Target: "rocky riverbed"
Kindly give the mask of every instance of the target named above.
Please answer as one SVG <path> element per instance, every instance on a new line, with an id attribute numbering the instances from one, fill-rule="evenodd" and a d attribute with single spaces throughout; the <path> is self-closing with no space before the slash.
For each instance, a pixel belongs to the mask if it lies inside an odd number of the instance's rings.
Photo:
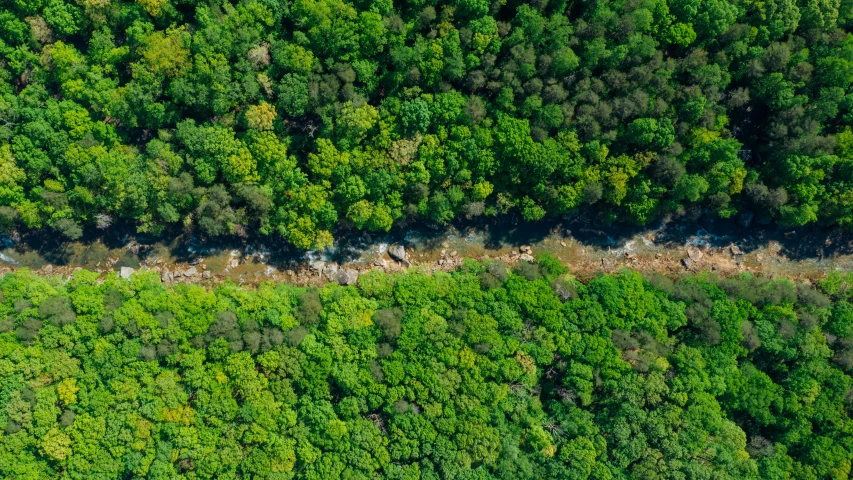
<path id="1" fill-rule="evenodd" d="M 0 274 L 25 267 L 46 275 L 70 275 L 75 269 L 84 268 L 106 275 L 114 271 L 125 277 L 142 270 L 155 270 L 165 283 L 216 283 L 229 280 L 239 284 L 255 284 L 265 281 L 285 282 L 304 285 L 334 282 L 351 285 L 366 271 L 377 269 L 392 272 L 415 268 L 426 272 L 455 270 L 465 259 L 500 259 L 510 264 L 533 260 L 538 253 L 549 252 L 564 261 L 579 278 L 587 278 L 600 272 L 614 272 L 626 267 L 641 271 L 653 271 L 673 276 L 688 271 L 713 271 L 725 276 L 745 272 L 810 281 L 823 277 L 831 270 L 853 270 L 853 239 L 841 232 L 785 231 L 756 228 L 750 229 L 724 222 L 706 224 L 682 219 L 661 223 L 654 228 L 630 230 L 607 229 L 590 222 L 566 222 L 534 226 L 518 223 L 398 231 L 383 235 L 346 236 L 336 247 L 322 251 L 289 252 L 250 243 L 209 245 L 193 237 L 177 239 L 169 244 L 128 236 L 118 239 L 68 243 L 48 248 L 37 248 L 10 237 L 4 238 L 5 246 L 0 252 Z"/>

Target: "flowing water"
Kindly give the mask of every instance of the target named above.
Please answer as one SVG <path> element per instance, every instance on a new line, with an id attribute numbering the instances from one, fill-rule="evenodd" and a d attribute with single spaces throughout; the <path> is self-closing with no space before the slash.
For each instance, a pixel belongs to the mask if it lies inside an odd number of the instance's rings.
<path id="1" fill-rule="evenodd" d="M 511 263 L 529 258 L 524 253 L 550 252 L 565 262 L 577 276 L 587 276 L 627 267 L 675 275 L 684 271 L 713 270 L 725 275 L 748 271 L 764 275 L 816 280 L 831 270 L 853 270 L 853 238 L 840 232 L 809 229 L 788 231 L 762 226 L 745 227 L 733 221 L 677 219 L 642 228 L 602 226 L 583 218 L 530 224 L 506 217 L 436 229 L 426 225 L 395 229 L 386 234 L 366 234 L 349 231 L 338 232 L 336 246 L 320 251 L 295 251 L 268 241 L 241 240 L 206 242 L 197 236 L 183 235 L 170 243 L 122 233 L 114 233 L 78 242 L 57 242 L 55 238 L 36 237 L 19 239 L 0 238 L 0 272 L 26 268 L 49 274 L 68 274 L 78 267 L 105 273 L 126 267 L 164 272 L 163 279 L 169 281 L 197 282 L 231 280 L 238 283 L 253 283 L 270 280 L 298 283 L 319 283 L 331 278 L 337 266 L 363 271 L 376 268 L 393 271 L 405 268 L 388 255 L 389 246 L 396 244 L 403 245 L 412 264 L 425 270 L 451 270 L 465 259 L 499 258 Z"/>

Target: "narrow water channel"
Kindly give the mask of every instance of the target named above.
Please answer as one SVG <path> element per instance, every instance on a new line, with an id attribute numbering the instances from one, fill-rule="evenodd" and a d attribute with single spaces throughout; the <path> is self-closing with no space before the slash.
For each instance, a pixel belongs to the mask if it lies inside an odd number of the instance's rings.
<path id="1" fill-rule="evenodd" d="M 395 229 L 388 233 L 370 234 L 348 231 L 338 232 L 336 246 L 322 251 L 296 251 L 263 239 L 232 239 L 225 241 L 206 241 L 193 235 L 183 235 L 169 242 L 126 233 L 116 232 L 76 242 L 57 242 L 55 238 L 33 237 L 3 237 L 0 252 L 0 273 L 25 267 L 46 274 L 66 275 L 79 267 L 107 274 L 111 271 L 153 269 L 161 273 L 165 281 L 197 282 L 230 280 L 240 283 L 253 283 L 270 280 L 298 283 L 320 283 L 333 278 L 337 267 L 363 272 L 369 269 L 399 270 L 406 267 L 387 254 L 390 245 L 403 245 L 413 266 L 427 270 L 452 270 L 465 259 L 499 258 L 511 262 L 530 259 L 524 253 L 549 252 L 562 259 L 578 277 L 627 268 L 671 274 L 687 271 L 716 271 L 725 276 L 745 271 L 764 275 L 806 279 L 818 279 L 831 270 L 853 271 L 853 235 L 813 228 L 788 231 L 759 225 L 745 226 L 734 221 L 677 219 L 642 228 L 604 226 L 583 218 L 530 224 L 509 218 L 499 218 L 489 222 L 461 224 L 440 228 L 423 225 Z"/>

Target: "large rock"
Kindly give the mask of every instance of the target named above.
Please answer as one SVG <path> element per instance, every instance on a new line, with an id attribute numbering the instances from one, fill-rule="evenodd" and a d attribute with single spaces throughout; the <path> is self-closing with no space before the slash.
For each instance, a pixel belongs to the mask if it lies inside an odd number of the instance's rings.
<path id="1" fill-rule="evenodd" d="M 197 274 L 197 268 L 193 266 L 192 266 L 188 268 L 183 272 L 183 276 L 187 277 L 191 277 Z"/>
<path id="2" fill-rule="evenodd" d="M 323 261 L 318 260 L 310 262 L 309 267 L 313 270 L 314 270 L 318 272 L 322 272 L 326 265 L 327 264 Z"/>
<path id="3" fill-rule="evenodd" d="M 120 272 L 119 273 L 120 277 L 126 279 L 130 279 L 133 274 L 135 270 L 133 268 L 124 266 L 120 268 Z"/>
<path id="4" fill-rule="evenodd" d="M 404 264 L 409 267 L 411 264 L 407 257 L 407 254 L 404 247 L 398 244 L 393 244 L 388 249 L 388 254 L 394 259 Z"/>
<path id="5" fill-rule="evenodd" d="M 703 258 L 704 254 L 700 249 L 692 245 L 687 247 L 687 253 L 689 258 L 695 262 L 699 262 Z"/>
<path id="6" fill-rule="evenodd" d="M 359 276 L 359 272 L 353 269 L 342 269 L 338 270 L 335 276 L 335 281 L 341 285 L 351 285 L 356 283 Z"/>
<path id="7" fill-rule="evenodd" d="M 171 282 L 173 279 L 173 274 L 166 268 L 164 268 L 161 272 L 161 282 L 166 283 Z"/>
<path id="8" fill-rule="evenodd" d="M 339 267 L 338 267 L 337 263 L 328 263 L 323 269 L 323 274 L 330 280 L 335 280 L 336 276 L 339 271 Z"/>

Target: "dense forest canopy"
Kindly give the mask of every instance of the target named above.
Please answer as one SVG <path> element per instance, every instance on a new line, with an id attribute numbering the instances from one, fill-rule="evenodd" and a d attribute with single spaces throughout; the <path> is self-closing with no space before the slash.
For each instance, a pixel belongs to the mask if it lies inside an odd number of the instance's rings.
<path id="1" fill-rule="evenodd" d="M 267 283 L 254 290 L 226 283 L 210 291 L 196 285 L 164 286 L 153 270 L 127 280 L 113 274 L 101 282 L 96 273 L 80 270 L 70 279 L 39 277 L 26 270 L 0 278 L 0 477 L 17 479 L 231 479 L 235 478 L 308 479 L 623 479 L 813 480 L 849 478 L 853 453 L 853 275 L 832 275 L 817 290 L 785 280 L 692 276 L 676 281 L 629 271 L 579 283 L 557 261 L 544 255 L 537 264 L 522 262 L 511 270 L 503 262 L 468 262 L 456 272 L 386 274 L 375 271 L 360 277 L 358 287 L 329 284 L 319 289 Z"/>
<path id="2" fill-rule="evenodd" d="M 788 227 L 808 224 L 853 225 L 853 0 L 630 0 L 618 1 L 514 0 L 394 1 L 388 0 L 210 0 L 8 0 L 0 10 L 0 228 L 55 229 L 73 240 L 85 231 L 121 223 L 154 234 L 193 230 L 207 236 L 258 234 L 279 236 L 300 249 L 330 245 L 335 226 L 382 231 L 401 221 L 449 222 L 453 219 L 510 212 L 530 221 L 552 215 L 591 210 L 606 221 L 644 224 L 666 213 L 690 210 L 728 218 L 746 212 Z"/>

